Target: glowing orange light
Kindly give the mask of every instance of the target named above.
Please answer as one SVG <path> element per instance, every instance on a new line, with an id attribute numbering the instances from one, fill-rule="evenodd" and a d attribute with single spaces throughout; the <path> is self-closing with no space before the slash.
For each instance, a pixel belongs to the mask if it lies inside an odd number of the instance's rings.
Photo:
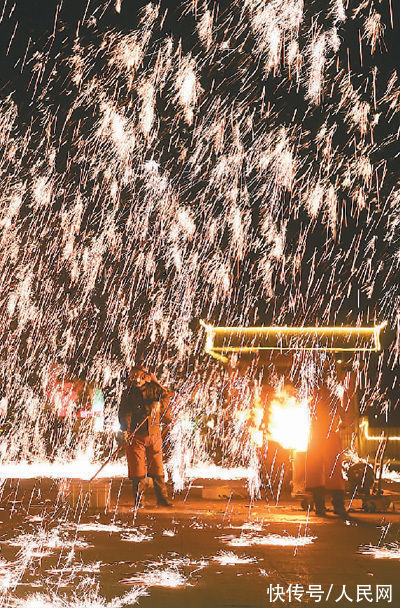
<path id="1" fill-rule="evenodd" d="M 284 449 L 295 450 L 301 452 L 307 449 L 310 431 L 310 417 L 308 404 L 306 400 L 299 400 L 282 390 L 272 401 L 270 405 L 270 414 L 268 428 L 268 434 L 269 438 L 281 444 Z"/>
<path id="2" fill-rule="evenodd" d="M 215 327 L 210 324 L 201 321 L 201 325 L 206 329 L 205 352 L 223 362 L 228 362 L 227 353 L 250 353 L 265 350 L 321 350 L 335 352 L 366 352 L 377 351 L 381 350 L 380 333 L 387 323 L 385 322 L 373 327 L 309 327 L 270 326 L 254 327 Z"/>
<path id="3" fill-rule="evenodd" d="M 384 434 L 380 435 L 370 435 L 369 432 L 369 422 L 367 418 L 365 418 L 361 421 L 360 426 L 360 427 L 364 432 L 364 436 L 367 440 L 378 441 L 382 440 L 384 436 Z M 398 435 L 390 435 L 386 438 L 390 441 L 400 441 L 400 436 Z"/>

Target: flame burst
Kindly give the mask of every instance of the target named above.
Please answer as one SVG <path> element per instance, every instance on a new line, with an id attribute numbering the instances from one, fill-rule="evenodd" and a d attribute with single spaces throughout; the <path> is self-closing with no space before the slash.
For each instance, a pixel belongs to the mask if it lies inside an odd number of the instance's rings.
<path id="1" fill-rule="evenodd" d="M 295 397 L 282 390 L 271 403 L 270 410 L 270 417 L 268 429 L 271 439 L 278 442 L 286 449 L 304 452 L 307 448 L 310 430 L 310 414 L 308 400 L 299 400 Z"/>

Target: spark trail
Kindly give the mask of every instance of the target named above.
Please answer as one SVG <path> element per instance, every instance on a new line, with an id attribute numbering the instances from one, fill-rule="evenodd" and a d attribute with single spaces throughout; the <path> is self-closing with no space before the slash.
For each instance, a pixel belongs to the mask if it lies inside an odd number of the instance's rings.
<path id="1" fill-rule="evenodd" d="M 171 471 L 178 488 L 190 466 L 209 461 L 218 440 L 225 445 L 224 466 L 257 467 L 257 451 L 245 423 L 256 375 L 234 379 L 228 410 L 238 413 L 226 422 L 221 404 L 227 377 L 203 356 L 203 335 L 191 322 L 197 317 L 228 325 L 281 324 L 370 324 L 387 318 L 395 338 L 385 354 L 370 362 L 362 404 L 391 402 L 385 391 L 399 387 L 394 370 L 398 357 L 399 186 L 396 175 L 400 89 L 395 65 L 384 64 L 384 35 L 394 26 L 387 7 L 369 1 L 320 3 L 295 0 L 228 2 L 185 2 L 180 8 L 187 32 L 181 40 L 163 4 L 146 4 L 134 29 L 119 31 L 107 26 L 108 7 L 88 9 L 78 31 L 69 31 L 60 5 L 50 46 L 29 43 L 20 69 L 29 76 L 29 117 L 12 89 L 0 99 L 0 172 L 2 180 L 0 207 L 1 346 L 0 373 L 2 395 L 8 402 L 7 430 L 0 442 L 2 460 L 46 460 L 47 413 L 43 391 L 54 360 L 114 391 L 106 402 L 106 426 L 110 429 L 117 409 L 123 374 L 141 353 L 165 383 L 182 385 L 181 396 L 174 406 L 181 416 L 172 431 Z M 91 434 L 82 436 L 80 448 L 96 460 L 100 449 Z M 207 416 L 208 441 L 191 423 Z M 200 376 L 203 386 L 189 406 L 189 397 Z M 60 445 L 61 458 L 77 449 Z M 122 15 L 125 3 L 117 1 L 113 10 Z"/>

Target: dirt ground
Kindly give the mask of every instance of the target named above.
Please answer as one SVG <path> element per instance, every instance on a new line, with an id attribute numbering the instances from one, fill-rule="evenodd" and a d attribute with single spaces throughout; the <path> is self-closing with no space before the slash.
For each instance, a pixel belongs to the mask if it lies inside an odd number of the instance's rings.
<path id="1" fill-rule="evenodd" d="M 277 505 L 261 499 L 250 505 L 249 498 L 203 499 L 198 486 L 175 497 L 172 509 L 156 507 L 151 488 L 146 494 L 146 509 L 132 510 L 129 482 L 113 479 L 109 508 L 87 508 L 90 501 L 68 500 L 56 481 L 43 480 L 7 480 L 3 483 L 0 507 L 1 534 L 0 555 L 0 605 L 30 608 L 99 607 L 114 608 L 137 605 L 143 608 L 258 608 L 272 606 L 373 607 L 400 606 L 399 546 L 400 513 L 370 514 L 354 511 L 349 521 L 342 521 L 331 513 L 325 518 L 318 518 L 301 510 L 299 502 L 284 496 Z"/>

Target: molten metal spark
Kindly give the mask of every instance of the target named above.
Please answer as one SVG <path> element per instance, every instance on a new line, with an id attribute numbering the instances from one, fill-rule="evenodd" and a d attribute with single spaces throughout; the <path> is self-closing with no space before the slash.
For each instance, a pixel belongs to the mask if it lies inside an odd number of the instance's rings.
<path id="1" fill-rule="evenodd" d="M 399 543 L 392 543 L 390 544 L 386 544 L 383 546 L 373 546 L 371 545 L 361 546 L 359 550 L 362 554 L 371 556 L 376 559 L 400 559 L 400 547 Z"/>
<path id="2" fill-rule="evenodd" d="M 139 573 L 133 576 L 120 581 L 121 584 L 139 584 L 148 587 L 159 587 L 157 586 L 173 588 L 192 586 L 187 577 L 176 567 L 172 566 L 167 568 L 150 568 L 143 573 Z"/>
<path id="3" fill-rule="evenodd" d="M 234 0 L 228 12 L 213 10 L 210 3 L 182 3 L 182 10 L 191 12 L 194 25 L 190 50 L 169 27 L 157 3 L 148 3 L 129 33 L 97 27 L 98 12 L 88 2 L 85 21 L 92 33 L 90 41 L 84 26 L 67 36 L 57 20 L 51 50 L 29 43 L 20 67 L 29 73 L 29 121 L 11 93 L 0 100 L 0 172 L 3 186 L 0 194 L 1 358 L 0 367 L 1 477 L 42 475 L 90 477 L 98 462 L 113 445 L 113 428 L 127 368 L 143 356 L 163 383 L 180 385 L 180 399 L 174 400 L 167 467 L 176 489 L 182 489 L 191 475 L 204 474 L 204 465 L 213 467 L 217 458 L 231 474 L 244 470 L 253 495 L 260 490 L 262 427 L 242 418 L 242 413 L 254 409 L 255 385 L 272 379 L 259 377 L 255 362 L 241 375 L 203 361 L 201 339 L 192 322 L 194 318 L 214 319 L 216 324 L 241 327 L 266 324 L 305 326 L 373 326 L 377 318 L 386 318 L 397 337 L 377 363 L 377 373 L 357 372 L 363 382 L 362 407 L 381 400 L 387 381 L 396 395 L 400 328 L 398 308 L 399 253 L 397 240 L 400 203 L 398 176 L 392 161 L 398 134 L 400 88 L 397 73 L 373 61 L 378 47 L 384 52 L 385 12 L 369 2 L 333 0 L 316 13 L 313 2 L 293 0 Z M 64 411 L 50 402 L 44 388 L 56 360 L 61 360 L 60 382 L 67 384 L 75 374 L 109 390 L 102 415 L 90 420 L 76 418 L 70 401 Z M 372 54 L 368 67 L 355 68 L 352 53 L 346 47 L 348 23 L 359 31 L 361 49 L 367 45 Z M 318 361 L 303 353 L 294 365 L 299 385 L 308 382 L 311 395 L 318 375 Z M 280 411 L 270 429 L 292 449 L 305 449 L 307 422 L 298 409 L 301 440 L 284 438 Z M 108 465 L 103 474 L 126 474 L 126 466 Z M 264 375 L 276 376 L 272 361 Z M 115 11 L 122 11 L 122 0 L 114 1 Z M 366 353 L 367 368 L 374 358 Z M 197 382 L 202 388 L 192 397 Z"/>
<path id="4" fill-rule="evenodd" d="M 231 535 L 221 537 L 221 540 L 228 545 L 240 547 L 260 545 L 285 546 L 297 547 L 311 545 L 316 538 L 317 537 L 305 536 L 301 536 L 297 537 L 288 535 L 269 534 L 264 536 L 253 534 L 245 534 L 245 533 L 238 537 Z"/>
<path id="5" fill-rule="evenodd" d="M 243 555 L 240 556 L 232 552 L 226 551 L 221 551 L 216 555 L 212 559 L 220 564 L 229 566 L 236 565 L 249 564 L 257 562 L 257 558 Z"/>

